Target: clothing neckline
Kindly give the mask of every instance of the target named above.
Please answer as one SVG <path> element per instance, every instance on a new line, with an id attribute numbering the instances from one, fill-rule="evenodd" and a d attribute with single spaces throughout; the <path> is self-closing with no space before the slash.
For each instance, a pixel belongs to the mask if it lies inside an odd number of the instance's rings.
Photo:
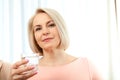
<path id="1" fill-rule="evenodd" d="M 77 62 L 78 61 L 82 58 L 79 57 L 66 64 L 57 66 L 39 66 L 39 68 L 54 68 L 65 67 Z"/>

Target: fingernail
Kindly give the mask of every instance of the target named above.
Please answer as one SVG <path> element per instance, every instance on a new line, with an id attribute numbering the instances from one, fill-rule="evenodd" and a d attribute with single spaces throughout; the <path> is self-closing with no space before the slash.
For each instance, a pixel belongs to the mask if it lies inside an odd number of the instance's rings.
<path id="1" fill-rule="evenodd" d="M 39 71 L 35 71 L 34 74 L 37 74 L 38 72 Z"/>
<path id="2" fill-rule="evenodd" d="M 31 67 L 32 69 L 36 67 L 34 65 L 30 65 L 30 69 Z"/>
<path id="3" fill-rule="evenodd" d="M 27 62 L 30 60 L 26 59 L 24 60 Z"/>

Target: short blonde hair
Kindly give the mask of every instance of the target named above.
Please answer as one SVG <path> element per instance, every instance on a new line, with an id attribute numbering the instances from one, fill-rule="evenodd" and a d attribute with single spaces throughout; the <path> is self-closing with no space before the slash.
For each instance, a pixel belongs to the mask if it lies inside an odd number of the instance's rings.
<path id="1" fill-rule="evenodd" d="M 59 36 L 60 36 L 60 43 L 59 48 L 61 48 L 65 50 L 68 48 L 69 43 L 69 39 L 66 27 L 66 24 L 65 24 L 63 19 L 59 13 L 55 10 L 47 8 L 38 8 L 36 11 L 36 12 L 33 16 L 29 21 L 28 28 L 28 35 L 30 47 L 31 48 L 33 52 L 38 53 L 40 53 L 40 55 L 43 55 L 43 53 L 42 49 L 37 43 L 35 39 L 33 28 L 33 21 L 35 16 L 39 13 L 45 13 L 51 17 L 51 18 L 55 23 L 57 27 Z"/>

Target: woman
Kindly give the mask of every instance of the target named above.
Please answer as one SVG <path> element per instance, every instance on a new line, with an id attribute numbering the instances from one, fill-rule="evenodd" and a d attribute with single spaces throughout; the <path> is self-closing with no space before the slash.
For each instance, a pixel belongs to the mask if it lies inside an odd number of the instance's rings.
<path id="1" fill-rule="evenodd" d="M 92 64 L 85 58 L 80 57 L 78 58 L 70 55 L 65 52 L 65 51 L 68 47 L 69 43 L 68 35 L 67 33 L 66 26 L 63 19 L 62 18 L 59 13 L 52 9 L 44 8 L 45 9 L 40 8 L 39 10 L 38 8 L 34 16 L 30 19 L 28 29 L 29 38 L 30 46 L 33 52 L 37 53 L 41 56 L 43 56 L 39 61 L 38 71 L 35 71 L 26 73 L 26 71 L 29 71 L 34 69 L 36 67 L 32 66 L 28 66 L 22 67 L 20 67 L 28 62 L 28 60 L 24 60 L 16 62 L 13 66 L 12 73 L 12 79 L 15 80 L 27 80 L 25 79 L 32 80 L 102 80 L 101 76 L 99 74 Z"/>
<path id="2" fill-rule="evenodd" d="M 0 80 L 10 80 L 10 76 L 11 68 L 11 64 L 6 62 L 3 62 L 1 59 L 0 62 Z"/>

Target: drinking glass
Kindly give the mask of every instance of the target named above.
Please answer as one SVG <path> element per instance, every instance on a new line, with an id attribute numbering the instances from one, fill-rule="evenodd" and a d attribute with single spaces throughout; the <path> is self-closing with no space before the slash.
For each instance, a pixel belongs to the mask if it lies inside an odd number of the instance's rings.
<path id="1" fill-rule="evenodd" d="M 35 66 L 35 69 L 33 70 L 37 71 L 40 57 L 37 53 L 22 53 L 21 55 L 21 59 L 27 59 L 29 62 L 25 65 L 23 66 L 30 66 L 28 65 Z"/>

